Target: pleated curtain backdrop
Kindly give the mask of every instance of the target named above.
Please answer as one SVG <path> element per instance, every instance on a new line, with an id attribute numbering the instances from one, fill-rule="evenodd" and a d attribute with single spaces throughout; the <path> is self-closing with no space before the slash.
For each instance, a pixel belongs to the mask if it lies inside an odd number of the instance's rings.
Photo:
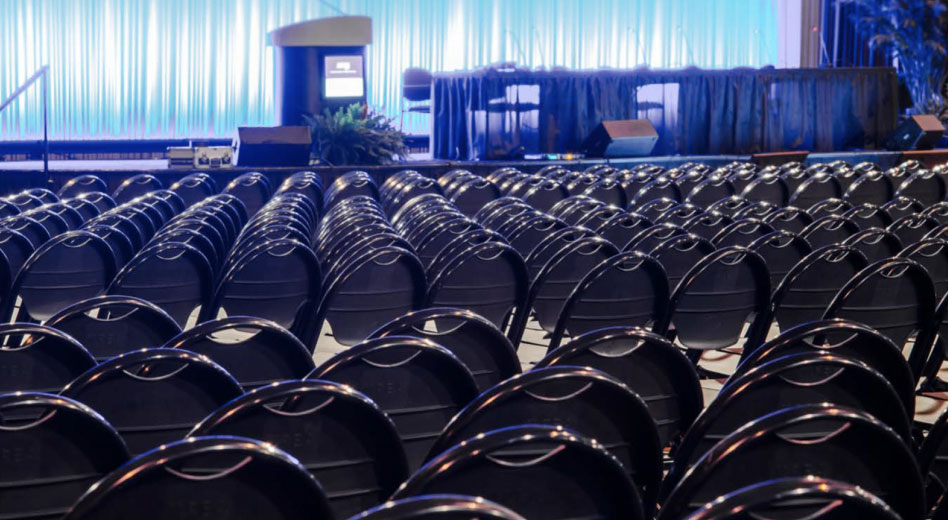
<path id="1" fill-rule="evenodd" d="M 374 42 L 368 49 L 369 102 L 394 118 L 401 112 L 401 72 L 414 65 L 437 71 L 468 69 L 509 61 L 530 67 L 611 68 L 677 68 L 693 65 L 705 68 L 755 67 L 777 63 L 777 0 L 325 0 L 0 0 L 0 98 L 5 97 L 41 65 L 50 64 L 51 137 L 55 139 L 232 136 L 237 126 L 273 124 L 273 51 L 266 43 L 266 32 L 287 23 L 340 14 L 363 14 L 373 17 Z M 0 115 L 0 140 L 35 138 L 41 134 L 39 89 L 34 89 Z M 415 115 L 407 119 L 407 131 L 427 131 L 428 118 Z"/>

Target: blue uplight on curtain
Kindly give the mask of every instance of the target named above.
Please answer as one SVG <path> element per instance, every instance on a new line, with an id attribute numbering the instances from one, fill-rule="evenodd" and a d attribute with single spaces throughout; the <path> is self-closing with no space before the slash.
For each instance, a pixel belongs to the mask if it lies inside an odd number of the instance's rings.
<path id="1" fill-rule="evenodd" d="M 474 68 L 510 60 L 529 67 L 624 68 L 647 66 L 654 68 L 758 66 L 777 63 L 777 0 L 345 0 L 321 2 L 312 0 L 0 0 L 0 98 L 9 94 L 42 64 L 50 64 L 51 137 L 55 139 L 232 136 L 238 125 L 273 125 L 273 50 L 266 45 L 266 32 L 287 23 L 339 14 L 326 3 L 335 3 L 342 12 L 372 16 L 375 42 L 368 49 L 368 101 L 394 118 L 401 112 L 401 72 L 414 65 L 437 71 Z M 35 89 L 0 115 L 0 140 L 36 138 L 41 132 L 39 91 Z M 416 115 L 406 120 L 406 131 L 426 131 L 428 119 Z"/>

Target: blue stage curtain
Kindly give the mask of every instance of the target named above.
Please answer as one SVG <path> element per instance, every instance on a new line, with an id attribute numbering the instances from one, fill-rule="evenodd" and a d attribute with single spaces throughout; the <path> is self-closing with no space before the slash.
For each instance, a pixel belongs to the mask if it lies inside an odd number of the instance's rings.
<path id="1" fill-rule="evenodd" d="M 0 98 L 5 97 L 42 64 L 50 64 L 51 136 L 58 139 L 89 138 L 153 138 L 233 135 L 236 126 L 273 124 L 273 50 L 266 45 L 266 32 L 285 24 L 343 13 L 372 16 L 375 42 L 368 49 L 368 101 L 393 118 L 401 112 L 401 73 L 407 67 L 418 66 L 437 71 L 473 69 L 497 62 L 512 61 L 531 68 L 560 66 L 573 69 L 630 68 L 645 64 L 654 68 L 758 66 L 777 63 L 777 0 L 103 0 L 0 0 Z M 34 138 L 41 135 L 40 98 L 36 89 L 0 115 L 0 140 Z M 426 133 L 430 120 L 421 114 L 406 117 L 406 130 Z"/>
<path id="2" fill-rule="evenodd" d="M 654 155 L 745 154 L 770 151 L 805 150 L 820 152 L 878 147 L 895 128 L 897 85 L 893 68 L 866 68 L 858 69 L 783 70 L 763 69 L 652 71 L 485 71 L 436 75 L 434 89 L 435 115 L 432 148 L 435 158 L 464 160 L 507 157 L 527 153 L 562 153 L 579 151 L 583 140 L 601 120 L 648 118 L 660 135 Z"/>

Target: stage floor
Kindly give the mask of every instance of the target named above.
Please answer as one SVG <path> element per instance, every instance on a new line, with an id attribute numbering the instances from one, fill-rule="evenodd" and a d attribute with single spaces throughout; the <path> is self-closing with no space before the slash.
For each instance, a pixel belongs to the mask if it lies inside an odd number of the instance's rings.
<path id="1" fill-rule="evenodd" d="M 549 165 L 561 165 L 569 169 L 582 170 L 597 164 L 608 164 L 620 168 L 627 168 L 643 163 L 650 163 L 669 168 L 689 162 L 702 162 L 714 167 L 722 166 L 735 161 L 751 161 L 751 155 L 719 155 L 715 156 L 671 156 L 603 159 L 584 159 L 565 161 L 475 161 L 471 162 L 424 160 L 416 156 L 407 161 L 383 166 L 326 166 L 294 167 L 241 167 L 207 170 L 222 184 L 241 174 L 252 171 L 260 171 L 269 177 L 275 185 L 291 174 L 304 169 L 320 172 L 326 185 L 337 176 L 352 170 L 365 170 L 381 183 L 388 175 L 404 169 L 412 169 L 430 177 L 437 177 L 453 169 L 466 169 L 485 176 L 497 168 L 514 166 L 528 173 Z M 104 179 L 112 191 L 128 176 L 143 173 L 153 174 L 167 186 L 195 169 L 169 169 L 167 159 L 139 159 L 134 160 L 54 160 L 49 163 L 49 180 L 43 176 L 43 161 L 12 161 L 0 162 L 0 193 L 7 194 L 34 187 L 49 187 L 55 190 L 70 178 L 84 174 L 96 174 Z M 884 168 L 895 166 L 903 156 L 901 152 L 866 151 L 817 154 L 811 154 L 805 162 L 809 164 L 843 160 L 852 163 L 867 161 L 874 162 Z"/>
<path id="2" fill-rule="evenodd" d="M 727 164 L 734 161 L 751 161 L 750 155 L 715 155 L 713 156 L 665 156 L 603 159 L 597 158 L 571 160 L 537 161 L 517 160 L 495 161 L 472 161 L 468 162 L 435 160 L 428 159 L 423 156 L 414 156 L 403 162 L 383 167 L 388 169 L 425 168 L 437 167 L 442 168 L 487 167 L 496 168 L 504 166 L 512 166 L 535 169 L 552 164 L 584 168 L 591 165 L 606 163 L 619 167 L 644 163 L 651 163 L 668 167 L 682 164 L 686 162 L 699 162 L 708 164 L 713 166 Z M 137 159 L 135 160 L 54 160 L 49 162 L 49 171 L 64 172 L 107 172 L 128 171 L 151 172 L 177 172 L 192 171 L 187 169 L 170 169 L 166 159 Z M 873 151 L 812 154 L 807 159 L 806 163 L 823 163 L 841 159 L 851 162 L 858 160 L 875 162 L 883 166 L 898 160 L 903 152 Z M 43 171 L 43 161 L 0 161 L 0 171 Z M 235 171 L 249 171 L 261 168 L 244 167 L 210 170 L 225 173 Z M 327 168 L 340 169 L 359 169 L 364 167 L 339 167 L 314 165 L 308 168 L 315 170 Z M 296 170 L 305 169 L 300 167 L 284 168 L 277 168 L 267 167 L 266 170 Z"/>

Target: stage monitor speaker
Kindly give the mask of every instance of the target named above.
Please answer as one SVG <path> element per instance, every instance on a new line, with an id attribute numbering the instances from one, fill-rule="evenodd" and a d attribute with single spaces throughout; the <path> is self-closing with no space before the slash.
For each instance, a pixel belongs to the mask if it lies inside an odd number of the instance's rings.
<path id="1" fill-rule="evenodd" d="M 753 154 L 750 161 L 759 166 L 780 166 L 789 162 L 804 162 L 809 155 L 809 151 L 788 151 L 784 152 L 770 152 Z"/>
<path id="2" fill-rule="evenodd" d="M 310 129 L 306 126 L 280 126 L 276 127 L 239 127 L 236 151 L 236 166 L 240 167 L 277 166 L 296 166 L 305 167 L 309 165 L 312 144 Z"/>
<path id="3" fill-rule="evenodd" d="M 631 120 L 602 121 L 590 134 L 583 143 L 583 151 L 587 157 L 626 157 L 647 156 L 651 154 L 658 139 L 658 134 L 649 120 Z"/>
<path id="4" fill-rule="evenodd" d="M 945 132 L 945 128 L 936 116 L 930 115 L 917 115 L 909 118 L 899 126 L 886 142 L 886 149 L 894 151 L 921 150 L 932 149 Z"/>

